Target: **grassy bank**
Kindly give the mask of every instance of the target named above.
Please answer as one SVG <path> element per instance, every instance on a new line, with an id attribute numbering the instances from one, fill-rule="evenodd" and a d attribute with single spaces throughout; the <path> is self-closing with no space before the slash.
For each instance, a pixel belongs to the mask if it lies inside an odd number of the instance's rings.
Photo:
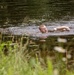
<path id="1" fill-rule="evenodd" d="M 51 39 L 51 40 L 52 41 L 50 45 L 49 42 L 46 42 L 42 40 L 39 41 L 41 42 L 37 42 L 37 43 L 29 39 L 29 37 L 25 37 L 25 40 L 21 40 L 24 38 L 22 37 L 18 40 L 20 41 L 14 41 L 14 43 L 11 39 L 11 41 L 2 41 L 1 39 L 0 46 L 0 75 L 74 75 L 73 68 L 74 70 L 73 63 L 74 65 L 73 59 L 73 55 L 72 57 L 71 52 L 73 49 L 71 46 L 71 50 L 69 47 L 70 43 L 73 43 L 71 42 L 70 41 L 69 45 L 64 46 L 66 45 L 65 44 L 69 43 L 67 41 L 66 39 L 58 38 L 57 37 L 58 46 L 57 44 L 54 46 L 51 45 L 53 45 L 55 41 L 53 40 L 55 39 Z M 49 39 L 45 39 L 48 41 L 50 41 Z M 52 47 L 51 49 L 49 46 L 52 46 Z M 26 43 L 23 43 L 24 42 Z"/>

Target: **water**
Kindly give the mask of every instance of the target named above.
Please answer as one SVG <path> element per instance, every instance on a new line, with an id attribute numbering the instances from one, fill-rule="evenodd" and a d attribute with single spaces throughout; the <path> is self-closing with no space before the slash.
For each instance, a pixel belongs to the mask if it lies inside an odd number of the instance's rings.
<path id="1" fill-rule="evenodd" d="M 9 0 L 1 0 L 0 3 L 0 26 L 2 27 L 11 26 L 15 26 L 23 24 L 28 25 L 26 24 L 34 23 L 38 24 L 46 21 L 47 22 L 53 21 L 52 22 L 59 20 L 68 21 L 72 19 L 73 19 L 74 13 L 74 1 L 72 0 L 55 0 L 57 1 L 53 0 L 11 0 L 13 1 Z"/>
<path id="2" fill-rule="evenodd" d="M 62 31 L 64 32 L 60 31 L 57 31 L 45 33 L 41 33 L 39 29 L 39 26 L 38 26 L 34 24 L 33 24 L 30 26 L 20 26 L 22 25 L 14 27 L 0 28 L 0 32 L 3 34 L 16 35 L 23 35 L 35 37 L 42 37 L 46 38 L 50 36 L 68 36 L 68 35 L 72 36 L 70 35 L 74 36 L 74 22 L 72 21 L 58 21 L 60 22 L 56 21 L 58 22 L 53 22 L 49 23 L 51 22 L 46 22 L 44 23 L 46 26 L 48 30 L 52 30 L 57 27 L 60 26 L 64 26 L 62 25 L 70 27 L 70 31 Z"/>

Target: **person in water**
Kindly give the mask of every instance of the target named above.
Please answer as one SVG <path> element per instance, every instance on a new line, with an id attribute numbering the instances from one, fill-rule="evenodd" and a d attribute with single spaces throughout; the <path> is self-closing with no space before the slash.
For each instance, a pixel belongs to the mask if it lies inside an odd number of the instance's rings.
<path id="1" fill-rule="evenodd" d="M 45 33 L 57 31 L 62 31 L 60 32 L 66 31 L 70 31 L 70 28 L 67 26 L 60 26 L 56 27 L 52 30 L 48 30 L 46 26 L 43 24 L 39 26 L 39 30 L 43 33 Z"/>
<path id="2" fill-rule="evenodd" d="M 43 24 L 39 26 L 39 30 L 43 33 L 48 33 L 48 31 L 47 27 Z"/>

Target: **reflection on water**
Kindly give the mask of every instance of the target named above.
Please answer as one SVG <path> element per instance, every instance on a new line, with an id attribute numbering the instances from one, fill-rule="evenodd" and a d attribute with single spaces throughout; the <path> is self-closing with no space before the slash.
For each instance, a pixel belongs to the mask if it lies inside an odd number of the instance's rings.
<path id="1" fill-rule="evenodd" d="M 0 23 L 5 24 L 12 23 L 16 24 L 19 23 L 32 21 L 33 22 L 32 18 L 33 19 L 37 19 L 40 20 L 45 19 L 45 21 L 51 21 L 51 20 L 53 21 L 61 19 L 64 20 L 71 20 L 69 19 L 73 18 L 74 14 L 74 1 L 72 0 L 55 0 L 57 1 L 53 0 L 11 0 L 13 1 L 9 0 L 1 0 L 0 3 Z M 37 22 L 39 22 L 38 20 Z"/>

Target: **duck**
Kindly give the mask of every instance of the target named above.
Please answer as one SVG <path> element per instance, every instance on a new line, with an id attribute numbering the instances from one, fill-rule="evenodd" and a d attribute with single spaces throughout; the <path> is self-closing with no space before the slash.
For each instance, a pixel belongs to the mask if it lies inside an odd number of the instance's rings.
<path id="1" fill-rule="evenodd" d="M 54 30 L 48 30 L 46 26 L 43 24 L 39 26 L 39 29 L 41 33 L 45 33 L 57 31 L 62 31 L 60 32 L 66 31 L 70 31 L 70 27 L 66 26 L 59 26 L 52 29 Z"/>

